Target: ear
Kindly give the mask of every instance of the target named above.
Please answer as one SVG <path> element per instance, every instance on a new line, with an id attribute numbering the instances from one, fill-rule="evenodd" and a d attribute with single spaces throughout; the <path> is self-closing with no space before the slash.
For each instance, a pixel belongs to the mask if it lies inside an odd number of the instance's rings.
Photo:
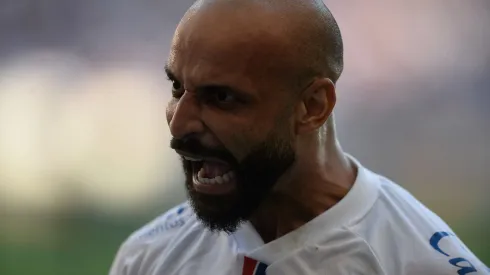
<path id="1" fill-rule="evenodd" d="M 322 79 L 317 79 L 302 93 L 301 100 L 296 110 L 296 134 L 301 134 L 310 132 L 318 129 L 325 123 L 332 112 L 336 102 L 336 92 L 335 85 L 329 78 L 320 78 Z"/>

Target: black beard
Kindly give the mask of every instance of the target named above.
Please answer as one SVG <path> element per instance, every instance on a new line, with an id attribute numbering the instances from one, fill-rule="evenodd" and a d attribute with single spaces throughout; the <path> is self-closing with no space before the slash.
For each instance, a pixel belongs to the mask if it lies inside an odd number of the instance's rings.
<path id="1" fill-rule="evenodd" d="M 294 151 L 289 142 L 276 138 L 270 138 L 260 144 L 241 162 L 232 162 L 232 168 L 235 173 L 236 189 L 231 193 L 224 195 L 212 195 L 200 193 L 195 190 L 193 186 L 193 173 L 192 162 L 182 158 L 184 170 L 186 177 L 186 186 L 190 202 L 197 216 L 204 225 L 213 231 L 223 231 L 229 233 L 234 232 L 241 223 L 248 220 L 270 193 L 275 184 L 278 180 L 293 163 L 295 159 Z M 229 157 L 228 153 L 215 154 Z M 200 151 L 188 151 L 198 154 Z M 193 148 L 200 147 L 194 143 Z M 188 148 L 184 146 L 178 149 Z"/>

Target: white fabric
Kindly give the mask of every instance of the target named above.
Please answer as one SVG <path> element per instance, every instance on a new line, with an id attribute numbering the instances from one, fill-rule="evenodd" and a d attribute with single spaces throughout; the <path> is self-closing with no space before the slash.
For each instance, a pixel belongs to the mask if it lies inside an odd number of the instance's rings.
<path id="1" fill-rule="evenodd" d="M 437 275 L 490 274 L 488 268 L 474 256 L 454 234 L 447 224 L 413 197 L 405 190 L 393 182 L 366 169 L 353 159 L 358 167 L 357 179 L 346 197 L 333 207 L 300 228 L 272 242 L 265 244 L 250 223 L 243 224 L 238 231 L 231 235 L 223 233 L 213 233 L 202 226 L 187 203 L 177 206 L 133 234 L 121 247 L 113 264 L 109 275 L 242 275 L 244 256 L 258 260 L 268 265 L 266 272 L 269 275 L 300 275 L 317 274 L 332 275 L 372 275 L 376 274 L 391 275 Z"/>

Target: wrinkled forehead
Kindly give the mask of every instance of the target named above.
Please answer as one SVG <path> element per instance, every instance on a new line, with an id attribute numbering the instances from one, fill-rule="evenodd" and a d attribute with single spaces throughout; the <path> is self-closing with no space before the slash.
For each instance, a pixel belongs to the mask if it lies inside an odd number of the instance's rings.
<path id="1" fill-rule="evenodd" d="M 287 64 L 289 47 L 283 34 L 283 26 L 274 20 L 267 10 L 255 10 L 253 16 L 244 11 L 236 12 L 225 9 L 214 9 L 209 11 L 189 12 L 180 23 L 175 33 L 168 62 L 168 66 L 187 82 L 191 85 L 196 85 L 200 82 L 213 81 L 223 82 L 240 81 L 247 85 L 257 85 L 265 81 L 271 81 L 283 75 L 281 71 L 287 68 Z"/>

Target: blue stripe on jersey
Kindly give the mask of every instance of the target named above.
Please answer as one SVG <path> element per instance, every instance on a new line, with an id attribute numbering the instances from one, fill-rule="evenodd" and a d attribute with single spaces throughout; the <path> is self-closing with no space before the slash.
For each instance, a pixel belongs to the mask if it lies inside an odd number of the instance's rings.
<path id="1" fill-rule="evenodd" d="M 257 275 L 266 275 L 266 271 L 267 265 L 261 262 L 259 262 L 256 268 L 256 270 L 254 274 Z"/>

